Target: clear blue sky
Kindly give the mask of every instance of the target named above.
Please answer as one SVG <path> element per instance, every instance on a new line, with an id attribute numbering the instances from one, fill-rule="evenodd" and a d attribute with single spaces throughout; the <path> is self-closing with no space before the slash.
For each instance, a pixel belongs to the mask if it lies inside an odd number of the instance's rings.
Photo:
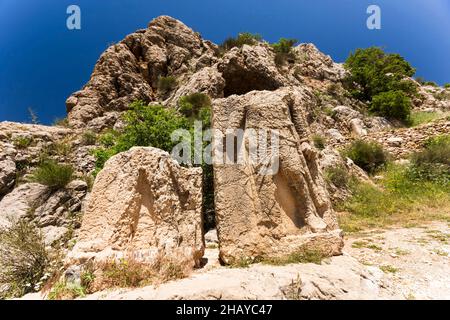
<path id="1" fill-rule="evenodd" d="M 79 89 L 87 82 L 97 59 L 110 43 L 119 41 L 126 35 L 137 29 L 145 28 L 150 20 L 162 14 L 174 16 L 202 34 L 204 38 L 219 43 L 226 37 L 244 31 L 259 33 L 267 40 L 272 42 L 281 37 L 292 37 L 304 42 L 313 42 L 324 52 L 331 55 L 336 61 L 343 61 L 352 49 L 374 45 L 383 46 L 390 52 L 398 52 L 409 60 L 417 69 L 417 75 L 441 84 L 450 82 L 450 0 L 242 0 L 76 0 L 0 0 L 0 120 L 28 121 L 27 107 L 34 109 L 42 123 L 49 124 L 56 118 L 65 116 L 65 99 L 73 92 Z M 80 5 L 82 13 L 82 31 L 69 31 L 66 27 L 66 8 L 71 4 Z M 366 29 L 366 9 L 371 4 L 378 4 L 382 10 L 382 29 L 377 32 Z"/>

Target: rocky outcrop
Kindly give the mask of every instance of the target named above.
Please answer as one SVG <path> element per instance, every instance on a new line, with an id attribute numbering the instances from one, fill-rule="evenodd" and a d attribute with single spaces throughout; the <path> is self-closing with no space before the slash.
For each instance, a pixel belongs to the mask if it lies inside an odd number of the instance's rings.
<path id="1" fill-rule="evenodd" d="M 334 300 L 404 298 L 403 296 L 385 287 L 385 277 L 382 271 L 374 267 L 370 270 L 349 256 L 332 257 L 328 262 L 321 265 L 311 264 L 295 264 L 284 266 L 253 265 L 246 269 L 222 268 L 214 269 L 203 273 L 195 274 L 190 278 L 163 284 L 157 287 L 152 286 L 136 289 L 125 289 L 99 292 L 84 298 L 91 300 L 111 299 L 116 300 L 191 300 L 308 300 Z M 26 299 L 41 298 L 27 295 Z"/>
<path id="2" fill-rule="evenodd" d="M 112 127 L 117 120 L 121 111 L 126 110 L 132 101 L 141 100 L 148 102 L 163 99 L 157 89 L 159 77 L 175 76 L 180 84 L 190 75 L 205 67 L 211 66 L 216 60 L 217 47 L 208 41 L 204 41 L 201 37 L 178 20 L 166 16 L 162 16 L 150 22 L 147 29 L 138 31 L 126 37 L 123 41 L 110 47 L 101 56 L 95 67 L 90 80 L 84 88 L 70 96 L 66 102 L 69 122 L 74 128 L 88 127 L 97 131 L 107 127 Z"/>
<path id="3" fill-rule="evenodd" d="M 181 167 L 166 152 L 153 148 L 136 147 L 127 152 L 122 153 L 110 159 L 97 177 L 84 216 L 77 243 L 69 257 L 76 262 L 83 262 L 91 257 L 98 261 L 132 255 L 135 259 L 150 263 L 161 255 L 191 267 L 200 263 L 204 249 L 201 212 L 202 194 L 202 169 Z"/>
<path id="4" fill-rule="evenodd" d="M 64 237 L 66 233 L 79 226 L 80 214 L 83 200 L 87 193 L 87 185 L 84 181 L 75 180 L 70 183 L 63 189 L 54 191 L 47 187 L 36 183 L 28 183 L 20 185 L 4 197 L 0 203 L 0 226 L 6 226 L 13 221 L 21 219 L 25 219 L 33 223 L 42 230 L 46 244 L 50 245 Z"/>
<path id="5" fill-rule="evenodd" d="M 310 91 L 294 88 L 284 88 L 273 92 L 267 91 L 252 92 L 242 96 L 234 96 L 214 101 L 213 110 L 213 128 L 222 133 L 225 140 L 232 133 L 239 139 L 237 131 L 228 131 L 241 129 L 248 133 L 252 129 L 260 133 L 271 129 L 279 138 L 278 149 L 273 140 L 266 147 L 258 140 L 259 151 L 265 151 L 274 147 L 279 150 L 276 154 L 270 153 L 261 156 L 258 160 L 254 161 L 250 145 L 250 136 L 244 133 L 244 141 L 240 144 L 235 142 L 234 155 L 230 156 L 229 146 L 215 137 L 216 154 L 214 158 L 215 202 L 217 225 L 220 247 L 220 256 L 224 262 L 229 263 L 242 259 L 254 259 L 265 256 L 279 256 L 288 255 L 304 247 L 312 246 L 328 255 L 340 254 L 343 244 L 342 237 L 318 164 L 316 151 L 307 143 L 308 129 L 304 114 L 313 100 Z M 234 157 L 243 161 L 226 162 Z M 266 167 L 270 167 L 273 171 L 265 172 Z"/>

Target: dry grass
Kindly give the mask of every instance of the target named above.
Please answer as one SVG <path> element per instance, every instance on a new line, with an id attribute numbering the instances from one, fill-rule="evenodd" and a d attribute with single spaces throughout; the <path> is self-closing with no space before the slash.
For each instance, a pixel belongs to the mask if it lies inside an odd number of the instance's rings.
<path id="1" fill-rule="evenodd" d="M 151 263 L 140 262 L 133 258 L 133 255 L 129 255 L 129 257 L 118 260 L 111 260 L 107 262 L 96 264 L 92 273 L 91 281 L 87 286 L 89 292 L 94 292 L 110 288 L 132 288 L 141 287 L 154 284 L 156 285 L 173 280 L 185 278 L 189 275 L 189 270 L 184 263 L 160 255 Z"/>

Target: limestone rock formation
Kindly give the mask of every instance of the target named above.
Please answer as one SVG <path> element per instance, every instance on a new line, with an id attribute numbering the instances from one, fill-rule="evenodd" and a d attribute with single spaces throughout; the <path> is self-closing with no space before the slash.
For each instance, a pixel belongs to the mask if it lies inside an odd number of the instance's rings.
<path id="1" fill-rule="evenodd" d="M 242 259 L 251 259 L 267 256 L 279 256 L 288 255 L 304 247 L 312 246 L 328 255 L 340 254 L 343 245 L 342 234 L 338 228 L 336 218 L 318 164 L 316 151 L 307 143 L 308 129 L 305 118 L 305 113 L 312 101 L 311 92 L 297 88 L 283 88 L 276 91 L 254 91 L 244 95 L 215 100 L 213 107 L 213 128 L 225 134 L 231 129 L 254 130 L 273 130 L 279 137 L 279 150 L 274 160 L 278 163 L 278 168 L 269 174 L 262 174 L 261 168 L 267 164 L 251 161 L 248 138 L 246 137 L 240 147 L 235 146 L 236 154 L 244 153 L 242 162 L 228 164 L 220 159 L 220 153 L 215 154 L 214 170 L 215 174 L 215 202 L 221 259 L 227 263 Z M 229 151 L 226 146 L 223 153 L 229 158 Z M 222 150 L 217 145 L 221 142 L 216 140 L 216 150 Z M 269 144 L 266 149 L 274 146 Z M 257 145 L 263 150 L 263 145 Z"/>
<path id="2" fill-rule="evenodd" d="M 56 241 L 61 239 L 70 229 L 76 228 L 79 223 L 80 213 L 83 200 L 87 192 L 87 186 L 84 181 L 76 180 L 71 182 L 63 189 L 54 191 L 43 185 L 36 183 L 26 183 L 19 186 L 10 193 L 5 196 L 0 202 L 0 226 L 6 226 L 11 222 L 20 219 L 26 219 L 32 222 L 38 227 L 42 229 L 45 241 L 49 245 Z"/>
<path id="3" fill-rule="evenodd" d="M 150 23 L 147 29 L 138 31 L 127 36 L 123 41 L 108 48 L 102 55 L 96 65 L 89 82 L 83 89 L 75 93 L 67 99 L 66 103 L 70 124 L 74 127 L 88 127 L 97 130 L 113 126 L 122 111 L 127 109 L 129 104 L 138 99 L 148 102 L 165 98 L 160 96 L 157 90 L 159 76 L 165 77 L 169 75 L 177 77 L 180 83 L 189 76 L 204 67 L 210 66 L 215 62 L 217 47 L 208 41 L 202 40 L 200 36 L 178 20 L 165 16 L 161 16 Z"/>
<path id="4" fill-rule="evenodd" d="M 99 261 L 133 255 L 136 259 L 151 263 L 156 258 L 161 255 L 192 267 L 200 263 L 204 250 L 201 210 L 202 196 L 202 173 L 200 168 L 184 168 L 172 159 L 168 153 L 155 148 L 135 147 L 110 159 L 97 177 L 84 216 L 77 243 L 70 255 L 70 259 L 82 262 L 92 257 Z"/>

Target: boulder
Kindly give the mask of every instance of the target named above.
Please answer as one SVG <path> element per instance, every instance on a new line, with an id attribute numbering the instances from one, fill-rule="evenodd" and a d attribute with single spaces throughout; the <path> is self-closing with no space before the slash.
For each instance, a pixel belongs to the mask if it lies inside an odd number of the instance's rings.
<path id="1" fill-rule="evenodd" d="M 162 256 L 192 266 L 199 264 L 204 252 L 204 243 L 202 231 L 202 170 L 198 168 L 183 168 L 166 152 L 152 147 L 135 147 L 127 152 L 121 153 L 108 160 L 103 170 L 98 174 L 84 214 L 77 243 L 68 258 L 74 263 L 81 263 L 90 258 L 99 261 L 131 256 L 140 261 L 151 264 L 157 258 Z"/>
<path id="2" fill-rule="evenodd" d="M 255 259 L 265 256 L 271 257 L 288 255 L 305 247 L 311 247 L 328 255 L 340 255 L 343 244 L 342 234 L 338 227 L 336 215 L 332 208 L 329 195 L 318 164 L 316 151 L 307 143 L 309 134 L 305 118 L 305 111 L 313 98 L 309 92 L 300 88 L 284 88 L 274 91 L 254 91 L 242 96 L 233 95 L 228 98 L 215 100 L 213 106 L 213 128 L 222 134 L 214 137 L 214 151 L 215 207 L 221 259 L 227 264 L 244 259 Z M 274 139 L 264 148 L 263 144 L 258 145 L 259 151 L 279 149 L 275 153 L 262 155 L 261 162 L 252 160 L 250 145 L 250 128 L 259 133 L 269 130 L 278 136 L 278 148 Z M 241 161 L 227 161 L 233 157 L 223 140 L 238 129 L 245 131 L 243 143 L 234 145 L 235 157 Z"/>

